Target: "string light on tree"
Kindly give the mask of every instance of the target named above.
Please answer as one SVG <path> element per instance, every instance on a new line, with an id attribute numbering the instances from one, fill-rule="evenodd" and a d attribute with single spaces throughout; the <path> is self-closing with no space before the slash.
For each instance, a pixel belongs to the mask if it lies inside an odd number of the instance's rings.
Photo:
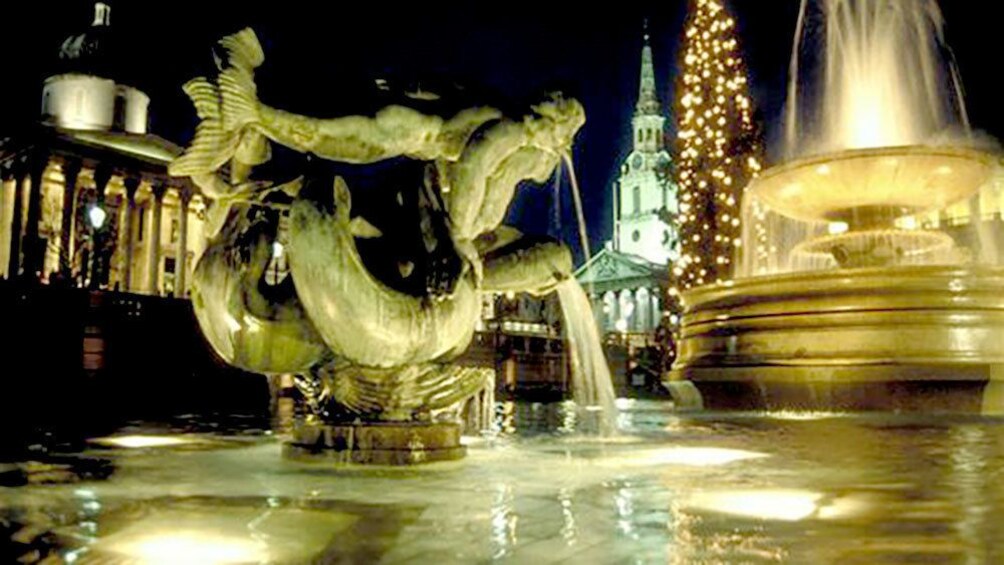
<path id="1" fill-rule="evenodd" d="M 736 34 L 736 23 L 720 0 L 690 0 L 689 14 L 685 26 L 680 78 L 677 85 L 676 114 L 678 123 L 676 145 L 677 178 L 681 197 L 681 208 L 678 218 L 681 237 L 681 255 L 673 270 L 674 285 L 670 298 L 678 298 L 680 291 L 708 284 L 724 284 L 732 278 L 737 250 L 742 246 L 741 191 L 761 169 L 762 144 L 753 116 L 753 104 L 748 92 L 747 78 Z"/>

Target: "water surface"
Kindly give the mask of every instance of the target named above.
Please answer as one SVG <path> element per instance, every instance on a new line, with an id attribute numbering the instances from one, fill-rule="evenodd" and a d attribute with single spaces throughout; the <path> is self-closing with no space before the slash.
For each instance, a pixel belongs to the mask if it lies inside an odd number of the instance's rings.
<path id="1" fill-rule="evenodd" d="M 50 558 L 51 563 L 372 562 L 474 563 L 498 560 L 532 563 L 720 563 L 785 561 L 803 563 L 983 563 L 1004 561 L 1004 485 L 1004 421 L 972 418 L 880 416 L 678 414 L 660 402 L 620 402 L 621 435 L 602 439 L 571 433 L 577 416 L 562 405 L 504 404 L 501 431 L 496 438 L 472 440 L 467 460 L 415 468 L 337 468 L 282 460 L 280 435 L 259 428 L 256 420 L 218 425 L 197 419 L 169 425 L 137 424 L 116 432 L 133 448 L 91 442 L 84 450 L 59 455 L 43 454 L 0 465 L 0 510 L 1 560 Z"/>

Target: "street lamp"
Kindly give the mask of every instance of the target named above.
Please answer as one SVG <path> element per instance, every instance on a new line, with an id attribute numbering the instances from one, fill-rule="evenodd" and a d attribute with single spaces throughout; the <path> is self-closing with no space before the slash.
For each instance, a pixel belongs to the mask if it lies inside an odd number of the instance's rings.
<path id="1" fill-rule="evenodd" d="M 90 205 L 87 210 L 87 218 L 93 233 L 92 232 L 91 273 L 90 287 L 94 289 L 100 288 L 101 280 L 103 273 L 103 248 L 104 243 L 103 230 L 108 215 L 99 201 Z"/>
<path id="2" fill-rule="evenodd" d="M 107 218 L 107 214 L 103 208 L 98 204 L 92 204 L 87 211 L 87 216 L 91 226 L 95 230 L 100 230 L 103 226 Z"/>

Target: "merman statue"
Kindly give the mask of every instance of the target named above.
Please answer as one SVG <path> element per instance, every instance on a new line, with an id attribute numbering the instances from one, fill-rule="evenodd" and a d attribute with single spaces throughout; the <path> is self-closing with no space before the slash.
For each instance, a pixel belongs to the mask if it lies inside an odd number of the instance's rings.
<path id="1" fill-rule="evenodd" d="M 197 78 L 184 85 L 201 120 L 191 145 L 170 167 L 171 175 L 191 177 L 212 202 L 209 212 L 210 243 L 193 271 L 191 295 L 197 319 L 210 345 L 228 364 L 259 374 L 296 374 L 298 385 L 321 422 L 425 423 L 482 389 L 491 370 L 452 363 L 469 346 L 480 315 L 481 293 L 510 291 L 545 294 L 572 275 L 571 252 L 559 242 L 525 235 L 502 223 L 517 186 L 524 181 L 543 183 L 552 175 L 585 119 L 580 103 L 554 95 L 517 120 L 490 107 L 474 107 L 443 118 L 400 105 L 387 106 L 372 116 L 354 115 L 325 119 L 293 114 L 258 101 L 253 71 L 265 61 L 255 33 L 249 28 L 220 40 L 226 54 L 215 80 Z M 272 143 L 326 162 L 368 166 L 400 157 L 420 163 L 424 172 L 414 186 L 401 187 L 387 207 L 401 208 L 416 221 L 410 242 L 388 241 L 384 231 L 353 208 L 353 189 L 342 176 L 300 175 L 290 179 L 259 179 L 253 172 L 270 160 Z M 283 213 L 289 213 L 284 249 L 290 275 L 272 288 L 264 283 Z M 394 258 L 394 269 L 374 268 L 406 243 L 418 251 Z"/>

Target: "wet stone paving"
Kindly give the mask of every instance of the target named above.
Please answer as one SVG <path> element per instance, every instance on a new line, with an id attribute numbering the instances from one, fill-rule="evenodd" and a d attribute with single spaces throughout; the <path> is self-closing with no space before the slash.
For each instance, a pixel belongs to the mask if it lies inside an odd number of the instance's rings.
<path id="1" fill-rule="evenodd" d="M 802 563 L 987 563 L 1004 561 L 1004 480 L 1004 419 L 808 414 L 682 414 L 663 403 L 620 400 L 619 434 L 604 437 L 574 432 L 575 412 L 567 405 L 500 405 L 500 430 L 487 437 L 468 438 L 467 459 L 410 468 L 382 468 L 294 462 L 281 458 L 282 433 L 261 429 L 194 431 L 190 428 L 137 423 L 105 438 L 94 438 L 78 451 L 0 464 L 0 561 L 32 563 L 480 563 L 498 560 L 525 563 L 751 563 L 784 561 Z"/>

